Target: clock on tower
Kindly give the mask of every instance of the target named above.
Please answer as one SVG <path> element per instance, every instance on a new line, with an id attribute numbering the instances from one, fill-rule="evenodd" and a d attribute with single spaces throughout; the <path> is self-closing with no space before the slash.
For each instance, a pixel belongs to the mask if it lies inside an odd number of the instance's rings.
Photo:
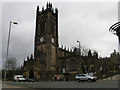
<path id="1" fill-rule="evenodd" d="M 44 38 L 42 36 L 40 39 L 40 42 L 43 42 L 44 40 Z"/>
<path id="2" fill-rule="evenodd" d="M 54 43 L 54 39 L 52 37 L 51 42 Z"/>

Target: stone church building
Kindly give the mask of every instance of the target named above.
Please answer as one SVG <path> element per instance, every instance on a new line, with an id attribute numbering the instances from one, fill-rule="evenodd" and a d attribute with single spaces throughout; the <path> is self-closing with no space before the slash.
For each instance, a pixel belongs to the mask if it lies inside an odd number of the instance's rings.
<path id="1" fill-rule="evenodd" d="M 97 74 L 95 75 L 98 75 L 98 77 L 102 77 L 104 73 L 105 76 L 116 74 L 120 69 L 120 64 L 119 60 L 120 56 L 119 53 L 114 52 L 110 57 L 106 58 L 100 58 L 98 57 L 98 53 L 94 52 L 92 54 L 90 50 L 89 50 L 86 56 L 82 55 L 80 55 L 81 52 L 76 48 L 73 49 L 75 50 L 71 50 L 61 47 L 60 49 L 59 45 L 58 28 L 58 10 L 56 7 L 55 9 L 53 8 L 51 3 L 47 3 L 46 8 L 43 7 L 41 11 L 39 11 L 39 6 L 37 6 L 36 15 L 36 26 L 34 40 L 34 55 L 32 55 L 29 57 L 27 57 L 27 60 L 24 60 L 23 66 L 22 68 L 24 77 L 33 78 L 37 80 L 47 79 L 46 80 L 52 79 L 53 76 L 57 75 L 72 76 L 74 80 L 75 76 L 75 74 L 80 73 L 88 73 L 92 72 Z"/>
<path id="2" fill-rule="evenodd" d="M 81 67 L 80 58 L 78 58 L 78 55 L 76 55 L 75 51 L 70 50 L 66 50 L 66 48 L 60 48 L 59 45 L 58 28 L 58 10 L 56 7 L 55 9 L 53 8 L 51 3 L 47 3 L 46 8 L 47 9 L 42 8 L 42 11 L 39 11 L 39 6 L 37 6 L 36 15 L 36 27 L 34 39 L 34 58 L 32 54 L 29 58 L 28 56 L 26 61 L 24 61 L 23 70 L 23 75 L 30 78 L 34 78 L 37 80 L 44 78 L 50 78 L 54 75 L 57 74 L 70 73 L 74 72 L 75 73 L 80 73 L 81 71 Z"/>

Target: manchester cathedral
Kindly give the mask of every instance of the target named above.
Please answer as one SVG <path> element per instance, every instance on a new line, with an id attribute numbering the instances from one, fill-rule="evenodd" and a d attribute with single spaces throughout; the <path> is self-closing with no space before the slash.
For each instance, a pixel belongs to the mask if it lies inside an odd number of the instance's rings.
<path id="1" fill-rule="evenodd" d="M 53 75 L 57 74 L 61 74 L 68 73 L 68 74 L 75 73 L 83 73 L 83 69 L 81 67 L 84 65 L 82 64 L 86 65 L 86 72 L 87 71 L 93 71 L 93 73 L 96 69 L 100 69 L 98 67 L 94 68 L 96 64 L 95 65 L 96 61 L 94 60 L 98 60 L 99 63 L 98 56 L 95 52 L 92 56 L 90 51 L 88 54 L 88 57 L 78 55 L 77 49 L 71 50 L 61 47 L 59 47 L 58 22 L 58 9 L 53 7 L 51 3 L 47 3 L 46 8 L 43 7 L 41 11 L 39 10 L 39 6 L 37 6 L 36 13 L 36 24 L 34 40 L 34 55 L 32 55 L 29 57 L 27 57 L 27 60 L 24 60 L 23 67 L 23 74 L 25 77 L 34 78 L 37 80 L 40 80 L 46 78 L 46 79 L 50 79 Z M 90 62 L 86 62 L 85 60 L 87 60 Z M 83 58 L 84 60 L 84 61 L 83 63 L 82 60 Z M 89 57 L 93 59 L 91 59 L 87 58 Z M 87 67 L 89 67 L 91 68 L 87 68 Z"/>
<path id="2" fill-rule="evenodd" d="M 56 7 L 54 10 L 51 3 L 47 3 L 46 8 L 47 9 L 42 8 L 42 11 L 39 11 L 39 6 L 37 6 L 36 15 L 36 27 L 34 41 L 35 39 L 34 46 L 34 58 L 32 54 L 30 57 L 27 57 L 27 61 L 24 61 L 24 75 L 30 78 L 34 78 L 39 79 L 45 76 L 45 77 L 49 77 L 54 73 L 62 73 L 63 69 L 65 69 L 65 72 L 75 71 L 79 71 L 80 73 L 80 67 L 79 62 L 78 62 L 76 57 L 73 57 L 74 52 L 73 54 L 72 50 L 66 50 L 66 48 L 60 48 L 59 45 L 58 28 L 58 10 Z"/>

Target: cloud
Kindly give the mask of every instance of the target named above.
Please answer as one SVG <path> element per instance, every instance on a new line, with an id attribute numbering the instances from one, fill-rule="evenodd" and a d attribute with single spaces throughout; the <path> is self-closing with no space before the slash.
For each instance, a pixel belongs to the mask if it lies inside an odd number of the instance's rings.
<path id="1" fill-rule="evenodd" d="M 60 40 L 61 44 L 71 47 L 69 46 L 77 46 L 77 40 L 80 40 L 82 45 L 89 48 L 97 47 L 98 46 L 94 46 L 96 42 L 102 43 L 104 42 L 100 42 L 102 37 L 109 36 L 112 38 L 114 38 L 114 42 L 115 40 L 116 42 L 112 43 L 111 44 L 112 47 L 115 47 L 116 50 L 117 48 L 117 40 L 113 37 L 116 37 L 114 36 L 108 31 L 110 26 L 114 23 L 117 22 L 117 3 L 81 3 L 77 5 L 72 3 L 74 5 L 68 5 L 72 7 L 67 11 L 67 13 L 65 12 L 67 16 L 62 19 L 60 19 L 60 29 L 58 30 L 62 30 L 60 32 Z M 108 48 L 110 47 L 109 46 L 103 45 L 104 48 L 108 49 L 105 52 L 101 54 L 103 56 L 108 55 L 110 49 L 113 50 L 113 48 Z M 100 46 L 97 44 L 99 47 L 103 47 L 102 46 Z M 67 42 L 65 40 L 66 38 Z M 98 49 L 100 49 L 99 48 L 95 48 Z M 78 8 L 73 8 L 76 7 Z M 60 9 L 63 10 L 65 9 Z M 114 44 L 115 43 L 116 43 L 116 45 Z"/>

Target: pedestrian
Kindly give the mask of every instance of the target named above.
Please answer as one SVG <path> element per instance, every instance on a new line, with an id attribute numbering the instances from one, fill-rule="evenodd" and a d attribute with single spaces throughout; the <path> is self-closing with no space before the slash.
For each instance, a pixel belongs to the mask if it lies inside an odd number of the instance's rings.
<path id="1" fill-rule="evenodd" d="M 57 81 L 57 77 L 55 75 L 54 80 Z"/>

